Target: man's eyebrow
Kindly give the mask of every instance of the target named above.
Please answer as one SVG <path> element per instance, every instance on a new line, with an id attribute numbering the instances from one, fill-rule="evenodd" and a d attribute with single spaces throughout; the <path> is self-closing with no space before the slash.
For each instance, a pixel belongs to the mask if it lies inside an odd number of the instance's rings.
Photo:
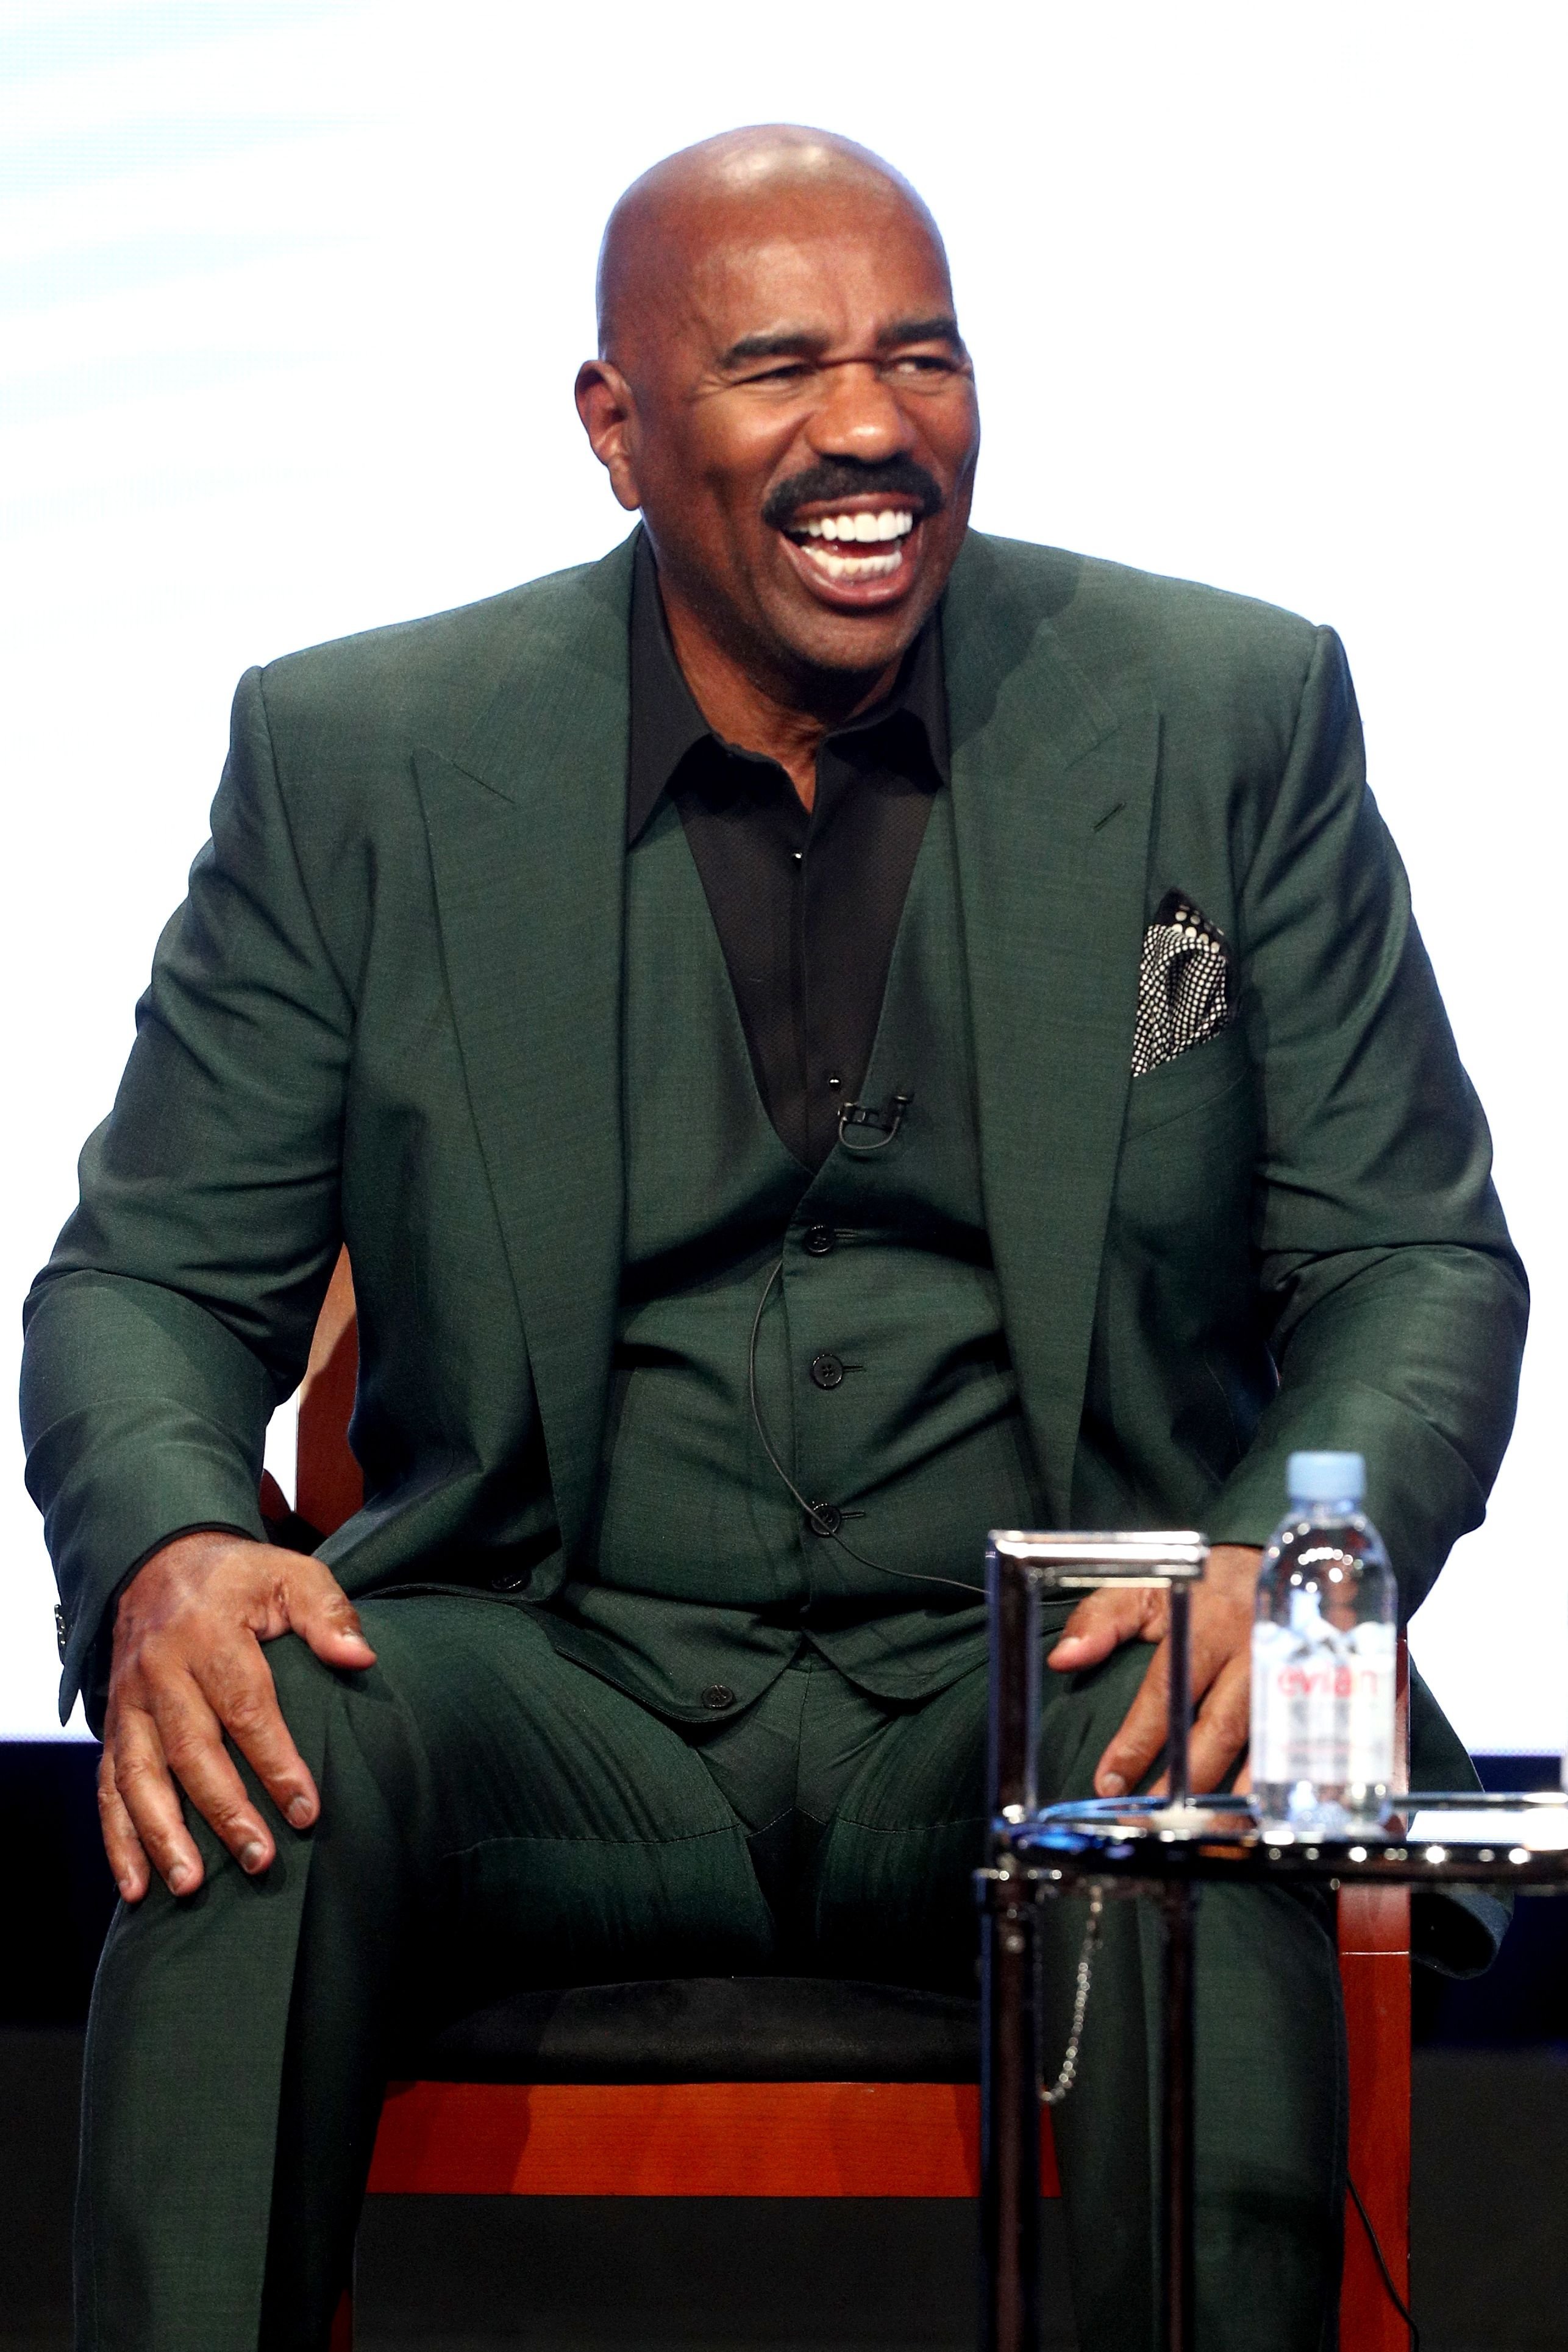
<path id="1" fill-rule="evenodd" d="M 831 339 L 820 331 L 800 327 L 753 333 L 739 339 L 720 355 L 719 366 L 725 371 L 759 361 L 795 357 L 817 357 L 828 349 Z M 878 331 L 876 348 L 889 350 L 920 342 L 941 341 L 963 350 L 955 318 L 949 312 L 926 317 L 897 320 Z"/>
<path id="2" fill-rule="evenodd" d="M 879 332 L 877 340 L 879 348 L 886 349 L 921 341 L 944 341 L 962 350 L 962 342 L 955 317 L 949 312 L 923 318 L 909 318 L 895 321 Z"/>
<path id="3" fill-rule="evenodd" d="M 727 368 L 761 359 L 817 355 L 827 348 L 828 338 L 821 333 L 801 328 L 755 333 L 741 338 L 720 356 L 720 367 Z"/>

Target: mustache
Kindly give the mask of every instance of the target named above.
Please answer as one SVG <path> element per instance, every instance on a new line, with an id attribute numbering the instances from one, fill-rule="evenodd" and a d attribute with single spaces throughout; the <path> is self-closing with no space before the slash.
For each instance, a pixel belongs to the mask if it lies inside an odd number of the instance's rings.
<path id="1" fill-rule="evenodd" d="M 946 502 L 940 486 L 929 471 L 910 457 L 900 457 L 870 465 L 827 458 L 776 485 L 767 497 L 762 509 L 763 521 L 774 529 L 786 530 L 802 506 L 867 495 L 904 496 L 915 503 L 924 517 L 938 514 Z"/>

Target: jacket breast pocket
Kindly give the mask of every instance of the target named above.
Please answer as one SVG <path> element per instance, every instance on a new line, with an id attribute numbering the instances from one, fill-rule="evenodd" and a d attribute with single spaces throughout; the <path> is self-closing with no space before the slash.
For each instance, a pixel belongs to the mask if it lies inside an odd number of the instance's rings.
<path id="1" fill-rule="evenodd" d="M 1247 1254 L 1259 1130 L 1258 1088 L 1243 1031 L 1235 1026 L 1131 1082 L 1113 1198 L 1111 1245 L 1159 1269 L 1158 1281 L 1195 1282 L 1200 1289 L 1227 1283 Z"/>
<path id="2" fill-rule="evenodd" d="M 1243 1029 L 1235 1022 L 1213 1038 L 1131 1079 L 1123 1131 L 1127 1141 L 1219 1103 L 1238 1088 L 1250 1089 L 1251 1065 Z"/>

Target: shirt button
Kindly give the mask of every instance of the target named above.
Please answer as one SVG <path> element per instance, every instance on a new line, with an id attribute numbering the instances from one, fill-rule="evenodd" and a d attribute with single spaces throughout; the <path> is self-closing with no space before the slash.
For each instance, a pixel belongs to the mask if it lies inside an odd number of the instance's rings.
<path id="1" fill-rule="evenodd" d="M 808 1228 L 804 1236 L 804 1246 L 807 1254 L 816 1256 L 823 1256 L 831 1253 L 835 1246 L 835 1234 L 828 1225 L 818 1223 Z"/>
<path id="2" fill-rule="evenodd" d="M 810 1366 L 810 1377 L 818 1388 L 829 1391 L 841 1384 L 845 1375 L 845 1368 L 841 1360 L 830 1351 L 821 1351 L 813 1360 Z"/>
<path id="3" fill-rule="evenodd" d="M 701 1694 L 701 1703 L 706 1708 L 715 1711 L 725 1710 L 734 1704 L 735 1694 L 729 1686 L 717 1683 L 705 1688 Z"/>

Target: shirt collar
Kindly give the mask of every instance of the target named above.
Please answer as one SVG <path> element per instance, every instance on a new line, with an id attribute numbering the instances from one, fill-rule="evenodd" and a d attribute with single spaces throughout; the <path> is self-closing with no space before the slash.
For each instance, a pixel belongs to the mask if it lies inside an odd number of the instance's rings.
<path id="1" fill-rule="evenodd" d="M 711 742 L 726 752 L 734 750 L 713 733 L 696 703 L 675 655 L 659 593 L 656 566 L 646 532 L 639 532 L 635 558 L 630 632 L 630 723 L 627 787 L 627 843 L 637 841 L 682 762 L 700 743 Z M 828 742 L 863 733 L 898 719 L 918 730 L 922 763 L 941 785 L 949 782 L 949 748 L 946 697 L 939 617 L 934 613 L 905 656 L 892 690 L 879 704 L 829 736 Z"/>

